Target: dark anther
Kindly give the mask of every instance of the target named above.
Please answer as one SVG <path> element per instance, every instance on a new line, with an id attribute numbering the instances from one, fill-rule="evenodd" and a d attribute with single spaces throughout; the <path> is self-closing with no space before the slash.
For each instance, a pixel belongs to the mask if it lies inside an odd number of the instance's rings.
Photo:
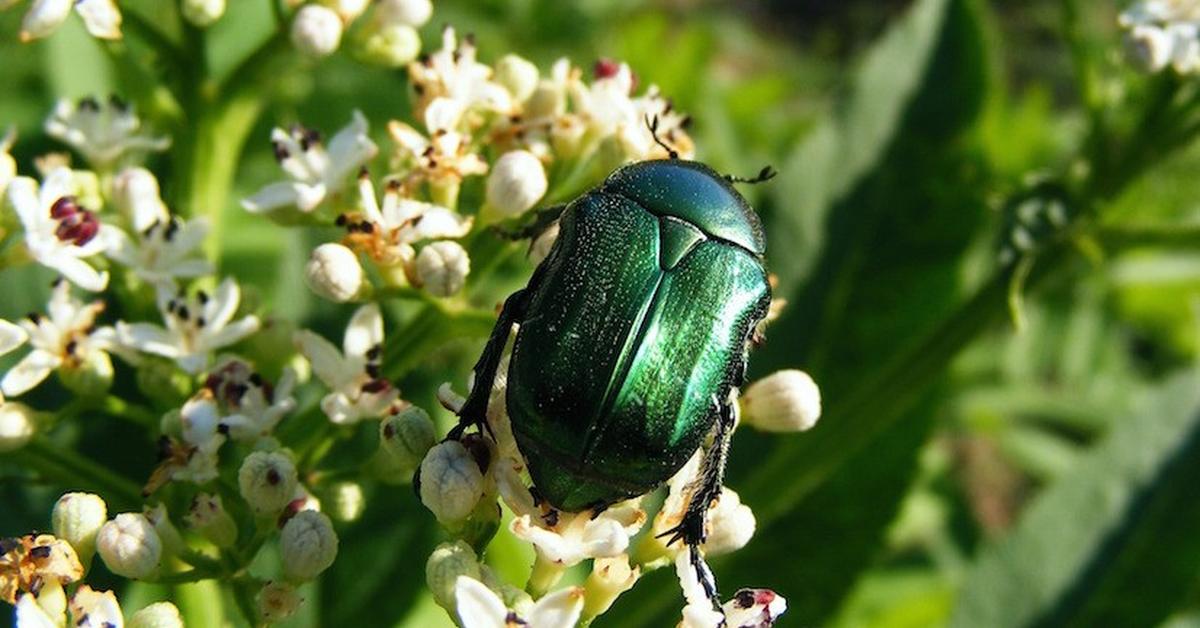
<path id="1" fill-rule="evenodd" d="M 374 232 L 374 226 L 372 222 L 366 221 L 362 221 L 359 225 L 359 229 L 362 233 L 369 234 Z"/>
<path id="2" fill-rule="evenodd" d="M 423 158 L 424 157 L 430 157 L 433 155 L 434 151 L 434 147 L 431 145 L 426 148 L 422 153 Z"/>
<path id="3" fill-rule="evenodd" d="M 388 423 L 383 427 L 382 434 L 383 438 L 391 440 L 395 435 L 395 427 L 393 423 Z"/>
<path id="4" fill-rule="evenodd" d="M 375 360 L 379 358 L 381 354 L 382 349 L 381 345 L 377 344 L 368 349 L 366 353 L 366 357 L 370 360 Z"/>
<path id="5" fill-rule="evenodd" d="M 617 75 L 620 69 L 620 65 L 614 60 L 606 58 L 601 58 L 595 62 L 593 68 L 594 78 L 601 79 L 610 78 Z"/>
<path id="6" fill-rule="evenodd" d="M 69 355 L 73 355 L 78 347 L 78 343 L 74 340 L 70 340 L 65 346 L 65 352 Z"/>
<path id="7" fill-rule="evenodd" d="M 230 431 L 230 427 L 224 423 L 219 423 L 217 427 L 217 432 L 224 435 L 228 435 Z"/>
<path id="8" fill-rule="evenodd" d="M 381 377 L 380 366 L 374 363 L 368 363 L 365 368 L 367 374 L 374 379 L 378 379 Z"/>
<path id="9" fill-rule="evenodd" d="M 737 183 L 758 184 L 769 180 L 775 177 L 778 173 L 769 165 L 763 167 L 755 177 L 749 178 L 738 177 L 733 175 L 725 175 L 726 180 L 732 183 Z"/>
<path id="10" fill-rule="evenodd" d="M 98 112 L 100 108 L 98 101 L 93 96 L 89 96 L 81 99 L 78 104 L 78 109 L 93 112 Z"/>
<path id="11" fill-rule="evenodd" d="M 172 455 L 173 451 L 173 447 L 171 439 L 168 436 L 164 435 L 157 440 L 157 452 L 158 460 L 161 461 L 169 459 Z"/>
<path id="12" fill-rule="evenodd" d="M 430 55 L 427 53 L 423 53 L 418 56 L 417 61 L 424 65 L 429 65 L 431 61 Z"/>
<path id="13" fill-rule="evenodd" d="M 452 54 L 452 58 L 453 62 L 457 64 L 461 59 L 461 54 L 459 50 L 455 50 Z"/>
<path id="14" fill-rule="evenodd" d="M 671 159 L 678 159 L 678 153 L 670 146 L 662 141 L 657 134 L 659 119 L 657 115 L 652 117 L 647 115 L 644 119 L 648 129 L 649 129 L 655 142 L 666 151 Z"/>
<path id="15" fill-rule="evenodd" d="M 50 209 L 50 216 L 55 219 L 62 219 L 76 214 L 79 210 L 76 200 L 74 196 L 65 196 L 56 200 L 52 205 Z"/>
<path id="16" fill-rule="evenodd" d="M 251 374 L 248 378 L 249 381 L 256 386 L 262 387 L 264 383 L 263 377 L 258 373 L 256 372 Z"/>
<path id="17" fill-rule="evenodd" d="M 30 549 L 29 553 L 33 558 L 42 559 L 49 558 L 52 552 L 52 547 L 47 545 L 39 546 Z"/>
<path id="18" fill-rule="evenodd" d="M 117 95 L 115 94 L 110 94 L 109 101 L 110 106 L 122 112 L 128 112 L 130 107 L 129 103 Z"/>
<path id="19" fill-rule="evenodd" d="M 205 290 L 199 290 L 196 295 L 198 301 L 201 305 L 205 305 L 209 301 L 209 297 Z"/>
<path id="20" fill-rule="evenodd" d="M 189 319 L 190 315 L 188 308 L 184 305 L 179 305 L 176 314 L 181 320 L 186 321 Z"/>
<path id="21" fill-rule="evenodd" d="M 280 162 L 288 158 L 290 155 L 286 147 L 281 142 L 273 141 L 272 146 L 275 159 Z"/>
<path id="22" fill-rule="evenodd" d="M 390 383 L 383 379 L 375 379 L 362 385 L 361 391 L 370 394 L 375 394 L 386 390 L 390 387 Z"/>
<path id="23" fill-rule="evenodd" d="M 201 316 L 197 318 L 196 323 L 197 327 L 204 327 L 206 324 L 206 319 L 202 316 Z"/>
<path id="24" fill-rule="evenodd" d="M 148 238 L 152 236 L 154 232 L 160 225 L 160 221 L 156 218 L 147 228 L 142 231 L 142 235 L 144 238 Z"/>
<path id="25" fill-rule="evenodd" d="M 267 482 L 272 485 L 278 485 L 282 478 L 279 473 L 275 468 L 272 468 L 267 471 L 266 478 Z"/>
<path id="26" fill-rule="evenodd" d="M 398 192 L 401 187 L 401 182 L 396 179 L 388 179 L 385 184 L 385 191 L 391 193 Z"/>
<path id="27" fill-rule="evenodd" d="M 220 375 L 215 373 L 208 375 L 204 383 L 204 387 L 215 393 L 217 388 L 221 384 L 222 380 Z"/>
<path id="28" fill-rule="evenodd" d="M 467 33 L 463 38 L 463 45 L 474 47 L 476 42 L 476 38 L 474 33 Z"/>
<path id="29" fill-rule="evenodd" d="M 424 87 L 419 84 L 413 84 L 413 90 L 415 95 L 419 96 L 423 95 L 424 91 Z"/>
<path id="30" fill-rule="evenodd" d="M 41 318 L 41 314 L 35 312 L 31 312 L 26 315 L 28 320 L 32 323 L 36 325 L 40 322 Z"/>
<path id="31" fill-rule="evenodd" d="M 337 216 L 335 220 L 335 225 L 341 227 L 345 227 L 348 221 L 348 218 L 346 214 L 342 213 Z"/>
<path id="32" fill-rule="evenodd" d="M 755 596 L 754 591 L 747 589 L 740 589 L 734 596 L 737 606 L 744 609 L 751 608 L 755 602 Z"/>
<path id="33" fill-rule="evenodd" d="M 179 228 L 179 222 L 173 217 L 168 223 L 164 232 L 164 239 L 168 241 L 172 241 Z"/>
<path id="34" fill-rule="evenodd" d="M 358 179 L 365 179 L 369 178 L 369 172 L 368 168 L 364 164 L 360 169 L 358 173 Z"/>
<path id="35" fill-rule="evenodd" d="M 167 302 L 167 313 L 174 314 L 176 310 L 179 306 L 178 302 L 173 299 Z"/>
<path id="36" fill-rule="evenodd" d="M 302 143 L 306 151 L 310 147 L 321 143 L 321 135 L 318 130 L 305 128 Z"/>
<path id="37" fill-rule="evenodd" d="M 557 525 L 559 520 L 559 511 L 554 509 L 550 509 L 543 517 L 543 519 L 548 526 L 553 527 Z"/>

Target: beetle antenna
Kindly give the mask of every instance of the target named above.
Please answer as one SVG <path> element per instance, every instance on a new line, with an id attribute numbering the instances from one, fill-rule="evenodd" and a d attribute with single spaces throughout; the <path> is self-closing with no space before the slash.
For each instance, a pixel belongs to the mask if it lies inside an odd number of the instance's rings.
<path id="1" fill-rule="evenodd" d="M 725 179 L 731 183 L 736 183 L 759 184 L 773 179 L 778 173 L 772 166 L 768 165 L 761 169 L 759 173 L 754 177 L 750 178 L 741 177 L 733 175 L 725 175 Z"/>
<path id="2" fill-rule="evenodd" d="M 657 115 L 652 117 L 647 114 L 644 117 L 645 122 L 655 142 L 666 151 L 671 159 L 678 159 L 678 152 L 659 137 L 657 133 L 659 119 Z"/>

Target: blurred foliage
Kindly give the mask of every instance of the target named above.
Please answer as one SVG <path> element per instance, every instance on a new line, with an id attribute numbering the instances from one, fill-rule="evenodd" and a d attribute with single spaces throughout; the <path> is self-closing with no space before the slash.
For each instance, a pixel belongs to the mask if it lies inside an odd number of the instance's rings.
<path id="1" fill-rule="evenodd" d="M 544 67 L 563 54 L 583 64 L 600 57 L 622 58 L 694 116 L 699 156 L 721 171 L 748 174 L 771 162 L 783 173 L 775 182 L 747 191 L 767 222 L 770 265 L 789 304 L 751 365 L 755 377 L 783 367 L 805 368 L 822 386 L 826 416 L 811 434 L 778 437 L 739 431 L 728 480 L 758 516 L 758 532 L 748 548 L 713 563 L 723 587 L 773 586 L 792 604 L 781 626 L 1188 626 L 1200 624 L 1200 512 L 1194 488 L 1200 480 L 1200 403 L 1194 366 L 1200 348 L 1199 147 L 1136 141 L 1143 126 L 1123 118 L 1110 121 L 1116 148 L 1141 146 L 1148 168 L 1107 171 L 1104 152 L 1092 153 L 1097 118 L 1081 72 L 1103 76 L 1098 90 L 1120 104 L 1148 97 L 1156 85 L 1121 62 L 1115 4 L 1087 2 L 1073 25 L 1063 15 L 1075 2 L 987 2 L 980 0 L 737 2 L 598 0 L 443 0 L 422 36 L 429 45 L 443 22 L 474 33 L 486 60 L 516 50 Z M 281 334 L 297 323 L 337 337 L 345 312 L 311 297 L 299 273 L 312 240 L 240 211 L 234 201 L 273 177 L 269 127 L 300 120 L 319 129 L 338 128 L 356 107 L 378 122 L 408 111 L 404 73 L 364 68 L 338 56 L 282 82 L 253 125 L 227 205 L 221 269 L 255 287 L 247 298 L 273 312 Z M 436 526 L 407 487 L 372 487 L 364 519 L 342 530 L 344 550 L 293 625 L 443 625 L 448 621 L 424 590 L 423 562 L 437 540 Z M 23 172 L 33 171 L 33 158 L 55 147 L 38 130 L 53 98 L 150 88 L 103 52 L 73 19 L 56 37 L 29 47 L 14 42 L 20 11 L 0 12 L 1 119 L 22 133 L 16 156 Z M 998 263 L 996 243 L 1007 237 L 1006 199 L 1022 194 L 1034 176 L 1057 176 L 1089 218 L 1090 236 L 1047 243 L 1029 275 L 1020 331 L 1008 322 L 1014 270 Z M 431 325 L 419 344 L 394 349 L 389 365 L 413 400 L 430 408 L 438 382 L 462 382 L 487 329 L 438 328 L 405 305 L 388 313 L 397 325 Z M 54 429 L 57 443 L 74 443 L 115 472 L 140 482 L 154 464 L 153 444 L 121 422 L 100 416 Z M 597 626 L 672 626 L 682 602 L 669 569 L 640 581 Z M 270 29 L 266 3 L 240 0 L 210 34 L 207 51 L 214 72 L 229 72 Z M 35 483 L 0 457 L 0 531 L 45 528 L 50 505 L 62 487 Z M 1 273 L 0 316 L 11 318 L 41 307 L 49 275 L 24 270 Z M 531 268 L 518 256 L 508 256 L 492 289 L 471 298 L 488 307 L 524 281 Z M 498 541 L 487 557 L 505 575 L 528 572 L 529 554 Z M 189 618 L 211 607 L 214 593 L 197 584 L 174 591 Z M 364 456 L 374 445 L 366 427 L 330 455 L 333 462 Z M 1072 188 L 1081 159 L 1113 179 Z M 300 440 L 323 426 L 284 423 L 281 432 Z M 133 584 L 123 597 L 150 599 L 162 592 Z M 158 0 L 124 3 L 153 16 Z"/>

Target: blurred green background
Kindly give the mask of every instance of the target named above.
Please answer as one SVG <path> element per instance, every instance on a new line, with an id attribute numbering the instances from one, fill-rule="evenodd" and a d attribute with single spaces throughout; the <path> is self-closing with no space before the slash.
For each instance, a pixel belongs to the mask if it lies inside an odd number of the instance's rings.
<path id="1" fill-rule="evenodd" d="M 564 54 L 585 68 L 599 57 L 621 58 L 693 116 L 698 157 L 724 172 L 751 174 L 769 162 L 782 172 L 776 180 L 748 191 L 768 226 L 768 263 L 789 306 L 751 362 L 754 378 L 783 367 L 805 368 L 823 388 L 825 415 L 813 433 L 771 437 L 742 429 L 735 438 L 728 482 L 757 513 L 759 528 L 750 546 L 713 564 L 727 595 L 742 586 L 774 587 L 790 601 L 783 626 L 1200 626 L 1200 388 L 1194 372 L 1200 328 L 1200 152 L 1191 142 L 1153 137 L 1152 95 L 1162 86 L 1185 93 L 1193 79 L 1147 79 L 1123 62 L 1117 3 L 959 0 L 649 1 L 620 0 L 439 0 L 422 40 L 432 49 L 444 23 L 475 35 L 484 62 L 514 51 L 545 67 Z M 277 317 L 339 337 L 348 311 L 314 299 L 302 283 L 302 260 L 323 234 L 284 230 L 238 209 L 236 200 L 278 176 L 266 139 L 272 126 L 297 121 L 331 132 L 361 108 L 382 146 L 384 121 L 408 115 L 405 73 L 365 67 L 339 54 L 280 81 L 250 135 L 227 207 L 221 271 L 245 280 L 250 299 Z M 343 549 L 333 569 L 307 591 L 309 602 L 295 625 L 443 625 L 447 620 L 424 593 L 424 561 L 439 536 L 433 521 L 406 487 L 369 487 L 369 507 L 362 521 L 339 529 Z M 17 162 L 30 175 L 34 156 L 58 149 L 39 129 L 55 98 L 145 90 L 144 79 L 123 73 L 73 19 L 54 37 L 31 46 L 15 43 L 21 10 L 0 13 L 0 123 L 18 127 Z M 404 396 L 431 409 L 438 382 L 462 382 L 487 330 L 437 335 L 401 353 Z M 1057 194 L 1060 182 L 1077 223 L 1040 240 L 1023 288 L 998 260 L 998 243 L 1008 239 L 1019 200 Z M 151 437 L 105 417 L 58 429 L 54 436 L 141 482 L 155 462 Z M 0 532 L 9 535 L 47 526 L 50 505 L 64 487 L 41 483 L 0 456 Z M 644 578 L 597 626 L 673 626 L 682 603 L 673 573 L 663 569 Z M 212 72 L 226 72 L 264 37 L 271 24 L 266 2 L 236 0 L 209 35 Z M 0 315 L 10 319 L 40 308 L 48 292 L 45 275 L 22 268 L 0 273 Z M 471 298 L 488 306 L 528 278 L 529 264 L 509 257 L 499 280 Z M 527 549 L 498 540 L 488 559 L 515 582 L 529 569 Z M 122 601 L 165 595 L 165 590 L 133 584 Z M 411 308 L 396 305 L 388 315 L 399 326 L 413 321 Z M 204 599 L 203 586 L 174 591 L 178 599 Z M 56 390 L 44 386 L 31 399 L 52 406 Z M 153 16 L 157 0 L 122 3 Z M 172 164 L 164 158 L 149 165 L 169 181 Z M 352 440 L 337 455 L 359 456 Z M 1024 317 L 1019 331 L 1013 323 L 1013 303 Z"/>

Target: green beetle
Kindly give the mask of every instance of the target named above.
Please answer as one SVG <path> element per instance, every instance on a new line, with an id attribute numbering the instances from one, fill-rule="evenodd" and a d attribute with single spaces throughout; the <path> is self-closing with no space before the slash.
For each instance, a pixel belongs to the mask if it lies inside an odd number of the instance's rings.
<path id="1" fill-rule="evenodd" d="M 692 559 L 711 598 L 716 590 L 696 548 L 703 542 L 707 509 L 720 492 L 728 440 L 735 417 L 736 389 L 743 383 L 748 350 L 758 325 L 767 313 L 772 296 L 763 262 L 765 240 L 758 217 L 727 178 L 700 163 L 675 158 L 630 164 L 615 171 L 599 186 L 560 210 L 558 241 L 524 288 L 508 297 L 475 370 L 476 382 L 459 414 L 460 423 L 450 435 L 457 439 L 470 424 L 486 428 L 487 402 L 512 325 L 520 325 L 509 362 L 506 404 L 514 435 L 538 493 L 553 507 L 569 512 L 596 509 L 649 492 L 674 475 L 711 434 L 701 469 L 703 480 L 691 496 L 684 519 L 671 535 L 690 546 Z M 771 178 L 769 168 L 752 182 Z"/>

